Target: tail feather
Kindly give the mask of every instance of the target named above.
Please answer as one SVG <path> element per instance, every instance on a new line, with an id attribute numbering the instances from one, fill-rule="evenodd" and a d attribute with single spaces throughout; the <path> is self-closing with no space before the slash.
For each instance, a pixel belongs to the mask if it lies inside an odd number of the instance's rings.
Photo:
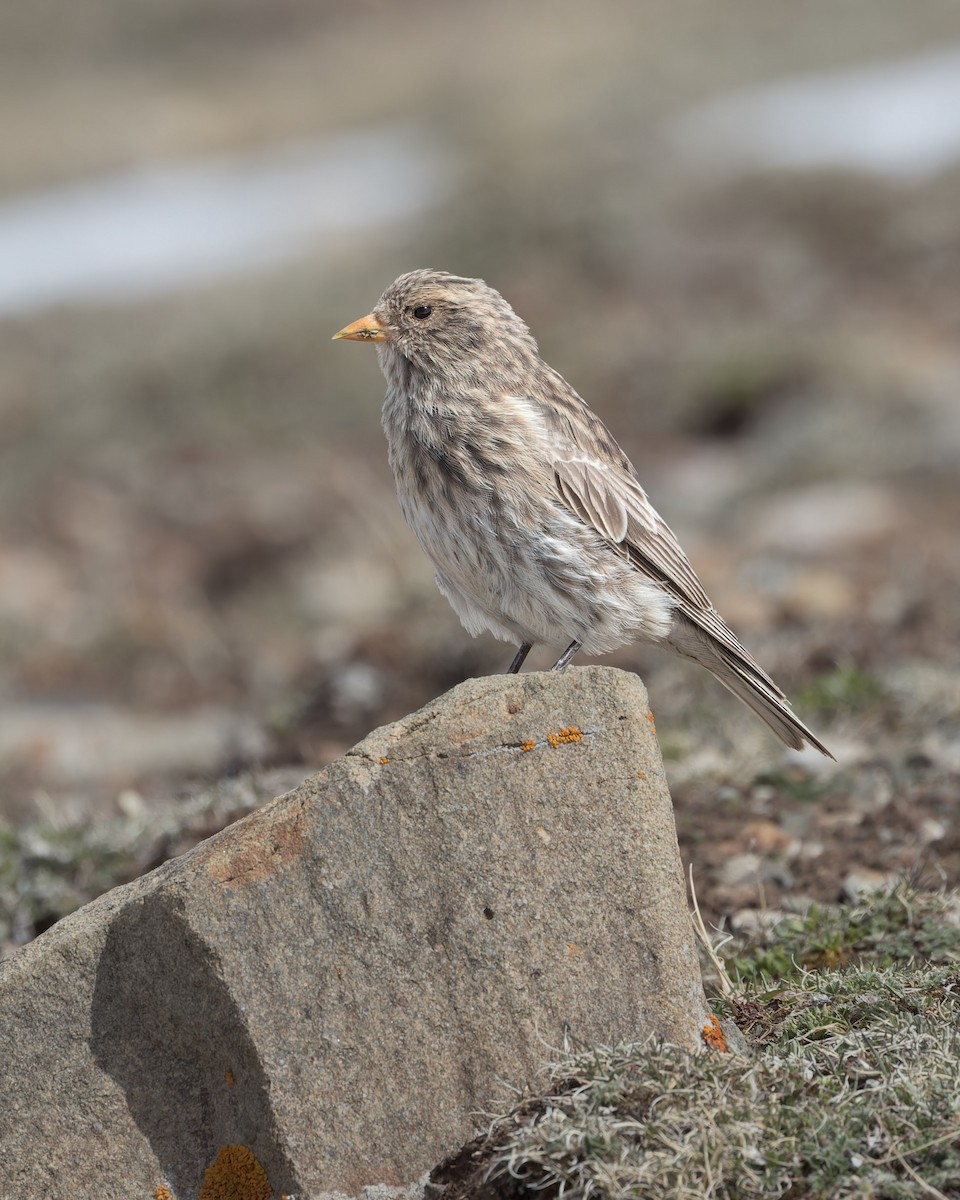
<path id="1" fill-rule="evenodd" d="M 801 750 L 807 742 L 828 758 L 834 759 L 833 754 L 792 711 L 785 695 L 759 667 L 745 650 L 740 654 L 717 642 L 701 629 L 681 616 L 675 623 L 667 642 L 675 652 L 702 665 L 729 691 L 744 703 L 791 749 Z"/>

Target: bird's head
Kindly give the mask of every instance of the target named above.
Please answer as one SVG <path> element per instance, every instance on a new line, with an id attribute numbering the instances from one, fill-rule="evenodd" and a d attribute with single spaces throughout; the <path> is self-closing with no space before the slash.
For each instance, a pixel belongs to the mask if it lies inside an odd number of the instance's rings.
<path id="1" fill-rule="evenodd" d="M 429 269 L 421 269 L 400 276 L 386 290 L 371 313 L 343 328 L 333 338 L 374 342 L 388 378 L 392 355 L 400 355 L 414 368 L 454 380 L 472 378 L 479 364 L 512 375 L 518 364 L 527 365 L 537 352 L 536 343 L 525 325 L 499 293 L 482 281 Z"/>

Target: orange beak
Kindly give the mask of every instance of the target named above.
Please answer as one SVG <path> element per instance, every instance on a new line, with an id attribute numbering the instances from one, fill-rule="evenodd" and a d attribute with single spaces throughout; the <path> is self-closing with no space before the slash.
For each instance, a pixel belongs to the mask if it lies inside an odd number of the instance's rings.
<path id="1" fill-rule="evenodd" d="M 388 335 L 378 322 L 376 316 L 372 313 L 348 325 L 334 335 L 332 340 L 383 341 L 388 340 Z"/>

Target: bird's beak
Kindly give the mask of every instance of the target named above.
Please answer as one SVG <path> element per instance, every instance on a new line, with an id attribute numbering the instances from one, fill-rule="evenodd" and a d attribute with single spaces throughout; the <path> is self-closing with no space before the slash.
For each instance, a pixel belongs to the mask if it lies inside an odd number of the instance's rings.
<path id="1" fill-rule="evenodd" d="M 388 340 L 388 334 L 379 323 L 375 315 L 371 313 L 348 325 L 334 335 L 332 340 L 344 340 L 372 341 L 376 342 Z"/>

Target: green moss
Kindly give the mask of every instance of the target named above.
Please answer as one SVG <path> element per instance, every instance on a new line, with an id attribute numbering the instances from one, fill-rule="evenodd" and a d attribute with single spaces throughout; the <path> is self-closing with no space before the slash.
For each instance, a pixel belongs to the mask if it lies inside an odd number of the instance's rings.
<path id="1" fill-rule="evenodd" d="M 57 826 L 48 822 L 38 821 L 15 827 L 0 823 L 0 937 L 5 941 L 19 941 L 40 932 L 93 897 L 138 873 L 127 840 L 105 838 L 103 828 L 87 823 Z"/>
<path id="2" fill-rule="evenodd" d="M 933 965 L 960 961 L 960 927 L 957 923 L 957 911 L 951 898 L 943 893 L 922 893 L 903 883 L 856 906 L 814 906 L 805 916 L 788 918 L 729 953 L 728 968 L 741 984 L 761 985 L 770 980 L 791 978 L 807 970 L 822 970 L 854 964 L 886 966 L 906 963 L 916 958 Z"/>
<path id="3" fill-rule="evenodd" d="M 15 826 L 0 821 L 0 950 L 9 950 L 38 934 L 75 909 L 118 884 L 127 882 L 227 825 L 300 780 L 298 771 L 237 776 L 153 809 L 138 798 L 131 798 L 124 811 L 108 817 L 78 819 L 70 822 L 38 819 Z"/>
<path id="4" fill-rule="evenodd" d="M 870 709 L 886 698 L 886 692 L 879 680 L 853 664 L 843 664 L 820 676 L 816 681 L 798 690 L 795 700 L 799 709 L 814 711 L 826 717 Z"/>
<path id="5" fill-rule="evenodd" d="M 840 772 L 829 776 L 812 774 L 804 768 L 797 766 L 788 766 L 781 769 L 776 769 L 763 772 L 754 779 L 754 784 L 769 787 L 791 800 L 803 803 L 812 803 L 823 799 L 827 796 L 845 791 L 849 786 L 849 782 Z"/>

